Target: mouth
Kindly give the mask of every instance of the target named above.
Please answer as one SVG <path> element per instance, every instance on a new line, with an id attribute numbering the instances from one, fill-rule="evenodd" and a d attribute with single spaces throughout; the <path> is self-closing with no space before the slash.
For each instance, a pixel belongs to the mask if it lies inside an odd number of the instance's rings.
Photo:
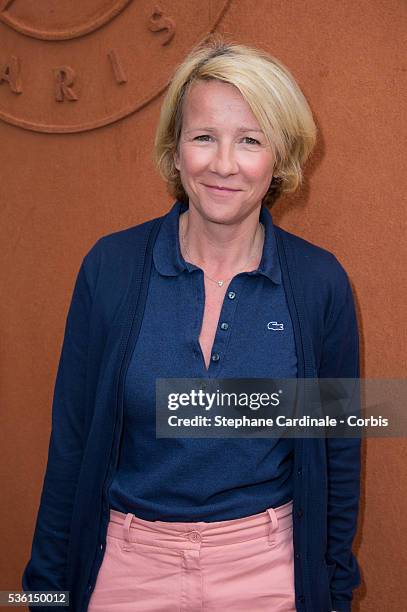
<path id="1" fill-rule="evenodd" d="M 202 184 L 206 187 L 211 190 L 215 192 L 223 192 L 232 193 L 242 191 L 239 189 L 234 189 L 221 186 L 205 184 Z"/>

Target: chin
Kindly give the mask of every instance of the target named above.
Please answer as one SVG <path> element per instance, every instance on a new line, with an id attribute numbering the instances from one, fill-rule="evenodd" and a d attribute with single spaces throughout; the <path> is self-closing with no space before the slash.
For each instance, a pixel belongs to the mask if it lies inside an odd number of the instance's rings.
<path id="1" fill-rule="evenodd" d="M 194 207 L 203 216 L 209 220 L 216 221 L 225 221 L 234 219 L 241 209 L 241 206 L 237 206 L 236 203 L 224 201 L 216 202 L 207 198 L 199 199 L 199 204 L 190 201 L 190 206 Z"/>
<path id="2" fill-rule="evenodd" d="M 242 202 L 240 198 L 236 198 L 235 201 L 223 199 L 215 200 L 210 198 L 206 197 L 190 199 L 190 206 L 195 208 L 203 217 L 210 221 L 219 222 L 231 223 L 245 218 L 255 210 L 258 206 L 253 206 L 253 202 Z M 258 207 L 260 211 L 261 202 Z"/>

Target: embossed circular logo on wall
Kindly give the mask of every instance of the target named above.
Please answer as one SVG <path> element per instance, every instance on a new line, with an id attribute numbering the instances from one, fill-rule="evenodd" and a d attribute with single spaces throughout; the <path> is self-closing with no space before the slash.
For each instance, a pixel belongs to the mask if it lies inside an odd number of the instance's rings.
<path id="1" fill-rule="evenodd" d="M 110 124 L 139 110 L 164 91 L 176 66 L 194 45 L 215 29 L 226 11 L 230 0 L 208 0 L 204 2 L 189 0 L 152 2 L 147 0 L 81 0 L 80 4 L 59 0 L 0 0 L 0 119 L 17 126 L 34 131 L 56 133 L 81 132 Z"/>

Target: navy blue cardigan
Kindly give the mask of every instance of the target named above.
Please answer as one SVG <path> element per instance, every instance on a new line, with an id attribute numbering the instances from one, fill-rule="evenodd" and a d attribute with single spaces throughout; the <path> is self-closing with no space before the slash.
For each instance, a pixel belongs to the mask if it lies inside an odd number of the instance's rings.
<path id="1" fill-rule="evenodd" d="M 70 590 L 70 611 L 85 612 L 103 559 L 109 515 L 108 490 L 118 461 L 122 428 L 124 379 L 142 321 L 152 261 L 152 248 L 163 216 L 100 238 L 84 257 L 78 273 L 67 317 L 52 406 L 52 426 L 46 470 L 32 545 L 31 557 L 24 570 L 22 585 L 24 590 Z M 357 526 L 360 479 L 360 438 L 296 438 L 295 443 L 293 508 L 296 606 L 300 612 L 351 612 L 352 589 L 360 585 L 360 571 L 351 547 Z M 295 336 L 299 378 L 359 378 L 359 338 L 353 298 L 347 274 L 332 253 L 275 226 L 282 276 Z M 49 609 L 33 607 L 36 611 Z"/>

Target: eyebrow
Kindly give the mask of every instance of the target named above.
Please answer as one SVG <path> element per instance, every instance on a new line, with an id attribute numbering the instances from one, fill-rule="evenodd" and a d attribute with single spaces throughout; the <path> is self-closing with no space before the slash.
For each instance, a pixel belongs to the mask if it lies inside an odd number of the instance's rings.
<path id="1" fill-rule="evenodd" d="M 201 131 L 214 132 L 217 130 L 214 128 L 203 126 L 204 127 L 199 127 L 190 129 L 185 131 L 185 133 L 193 132 L 194 131 Z M 263 132 L 263 130 L 258 128 L 253 128 L 245 126 L 243 126 L 239 128 L 238 127 L 237 132 Z"/>

